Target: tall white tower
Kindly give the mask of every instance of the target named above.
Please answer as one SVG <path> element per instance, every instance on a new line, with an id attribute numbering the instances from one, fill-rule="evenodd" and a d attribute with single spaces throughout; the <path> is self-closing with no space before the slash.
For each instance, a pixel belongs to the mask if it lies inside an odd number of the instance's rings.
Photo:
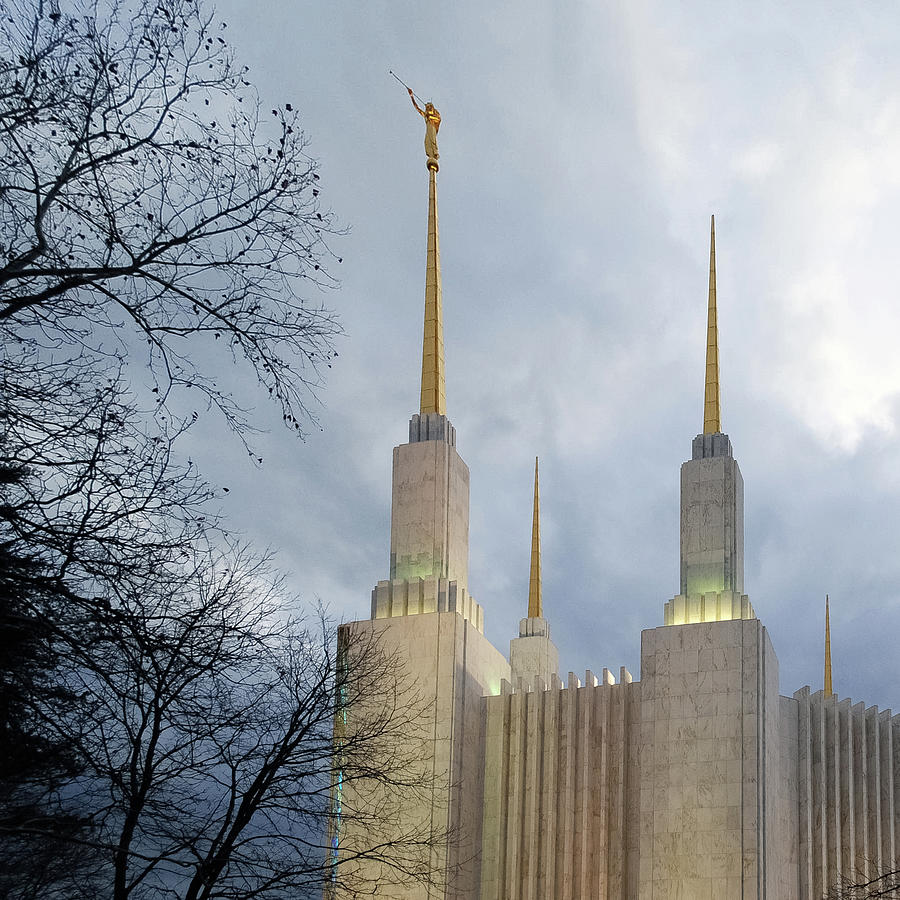
<path id="1" fill-rule="evenodd" d="M 427 226 L 425 301 L 420 412 L 410 418 L 408 442 L 393 449 L 393 463 L 390 562 L 390 579 L 378 583 L 372 595 L 372 618 L 383 618 L 439 611 L 456 611 L 483 631 L 482 609 L 468 596 L 469 469 L 456 450 L 456 432 L 446 414 L 442 300 L 436 177 L 439 163 L 428 159 L 429 195 Z"/>
<path id="2" fill-rule="evenodd" d="M 524 682 L 536 688 L 557 683 L 559 664 L 558 651 L 550 636 L 549 622 L 543 616 L 541 568 L 539 483 L 538 458 L 535 462 L 531 558 L 529 584 L 528 616 L 520 621 L 519 636 L 510 641 L 510 664 L 513 684 Z"/>
<path id="3" fill-rule="evenodd" d="M 409 788 L 392 791 L 390 814 L 379 820 L 377 812 L 386 795 L 382 785 L 368 783 L 364 777 L 342 789 L 340 826 L 334 839 L 333 864 L 354 872 L 357 896 L 375 893 L 401 900 L 477 897 L 479 889 L 484 772 L 484 720 L 482 697 L 499 692 L 501 682 L 510 678 L 509 662 L 483 637 L 483 611 L 468 593 L 469 469 L 456 450 L 456 432 L 446 415 L 441 278 L 438 223 L 436 146 L 426 161 L 429 184 L 426 254 L 425 305 L 420 409 L 410 420 L 408 442 L 394 448 L 389 578 L 378 582 L 371 595 L 371 619 L 346 626 L 357 638 L 372 638 L 385 657 L 392 682 L 380 695 L 390 697 L 392 706 L 410 719 L 397 755 L 409 760 L 401 779 Z M 364 701 L 351 710 L 347 733 L 352 734 L 353 716 L 366 716 Z M 379 860 L 379 846 L 394 862 Z M 427 873 L 427 880 L 410 876 L 410 872 Z"/>
<path id="4" fill-rule="evenodd" d="M 665 605 L 665 625 L 754 618 L 753 608 L 743 591 L 744 569 L 743 479 L 728 435 L 722 432 L 719 375 L 716 281 L 715 220 L 711 219 L 704 420 L 703 432 L 692 441 L 692 458 L 681 466 L 680 547 L 680 593 Z"/>

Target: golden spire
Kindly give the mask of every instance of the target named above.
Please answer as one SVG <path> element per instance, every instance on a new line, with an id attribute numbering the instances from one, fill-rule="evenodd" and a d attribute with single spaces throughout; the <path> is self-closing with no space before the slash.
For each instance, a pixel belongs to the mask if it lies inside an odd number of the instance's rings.
<path id="1" fill-rule="evenodd" d="M 719 375 L 717 329 L 716 284 L 715 242 L 715 228 L 714 215 L 711 219 L 709 286 L 707 341 L 705 388 L 704 413 L 704 434 L 713 434 L 721 432 Z"/>
<path id="2" fill-rule="evenodd" d="M 427 164 L 429 175 L 429 200 L 427 232 L 425 307 L 423 346 L 420 414 L 424 415 L 430 413 L 446 414 L 442 312 L 442 298 L 436 190 L 436 174 L 439 166 L 435 159 L 429 158 Z"/>
<path id="3" fill-rule="evenodd" d="M 538 459 L 536 456 L 535 463 L 533 521 L 531 559 L 529 591 L 528 618 L 542 617 L 542 599 L 541 576 L 540 543 L 539 503 Z"/>
<path id="4" fill-rule="evenodd" d="M 832 673 L 831 652 L 830 629 L 829 600 L 827 593 L 826 596 L 825 631 L 825 654 L 824 677 L 824 691 L 826 699 L 833 696 L 832 681 Z"/>

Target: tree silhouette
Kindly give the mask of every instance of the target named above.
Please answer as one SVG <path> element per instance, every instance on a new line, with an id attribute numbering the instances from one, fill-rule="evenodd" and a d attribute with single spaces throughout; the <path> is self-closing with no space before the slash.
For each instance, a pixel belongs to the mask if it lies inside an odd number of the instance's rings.
<path id="1" fill-rule="evenodd" d="M 316 160 L 309 156 L 297 113 L 290 102 L 264 111 L 226 43 L 226 28 L 190 0 L 126 4 L 108 0 L 75 0 L 64 7 L 48 0 L 12 0 L 0 20 L 0 328 L 7 346 L 23 345 L 94 363 L 102 372 L 112 358 L 130 356 L 142 345 L 153 374 L 155 400 L 164 401 L 174 386 L 202 391 L 239 430 L 247 422 L 214 373 L 219 345 L 247 363 L 292 428 L 302 432 L 311 392 L 318 386 L 320 369 L 332 358 L 337 322 L 317 299 L 331 280 L 321 262 L 330 255 L 323 238 L 334 230 L 331 215 L 320 207 Z"/>
<path id="2" fill-rule="evenodd" d="M 885 898 L 885 900 L 895 900 L 900 897 L 900 868 L 892 867 L 877 874 L 865 874 L 861 871 L 845 877 L 828 892 L 823 900 L 875 900 L 875 898 Z"/>
<path id="3" fill-rule="evenodd" d="M 430 788 L 418 773 L 425 749 L 411 737 L 427 707 L 374 640 L 337 629 L 323 618 L 301 616 L 267 561 L 229 536 L 209 504 L 218 494 L 178 452 L 178 441 L 197 418 L 179 397 L 196 390 L 242 435 L 252 425 L 218 374 L 233 359 L 246 365 L 294 431 L 302 433 L 339 326 L 319 300 L 336 262 L 324 240 L 335 228 L 319 199 L 318 175 L 291 103 L 263 108 L 226 42 L 227 29 L 192 0 L 122 3 L 111 0 L 12 0 L 0 13 L 0 395 L 3 429 L 0 438 L 0 626 L 7 641 L 0 698 L 8 718 L 2 740 L 23 750 L 0 773 L 0 890 L 17 897 L 228 898 L 320 896 L 324 879 L 348 895 L 373 892 L 360 861 L 383 863 L 400 879 L 432 884 L 430 846 L 442 836 L 402 829 L 402 804 Z M 356 857 L 336 862 L 327 850 L 337 773 L 344 784 L 377 785 L 381 806 L 343 809 L 344 821 L 399 822 L 393 841 L 358 847 Z M 336 747 L 332 724 L 352 707 L 353 725 Z"/>

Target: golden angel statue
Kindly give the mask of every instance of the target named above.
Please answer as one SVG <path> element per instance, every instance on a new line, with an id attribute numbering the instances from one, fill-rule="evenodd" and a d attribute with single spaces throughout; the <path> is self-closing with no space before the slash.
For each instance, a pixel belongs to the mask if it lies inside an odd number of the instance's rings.
<path id="1" fill-rule="evenodd" d="M 407 88 L 412 104 L 419 114 L 424 118 L 426 126 L 425 140 L 424 145 L 429 163 L 434 162 L 436 167 L 439 156 L 437 144 L 437 135 L 441 122 L 441 115 L 430 101 L 426 103 L 424 109 L 420 108 L 411 89 Z"/>

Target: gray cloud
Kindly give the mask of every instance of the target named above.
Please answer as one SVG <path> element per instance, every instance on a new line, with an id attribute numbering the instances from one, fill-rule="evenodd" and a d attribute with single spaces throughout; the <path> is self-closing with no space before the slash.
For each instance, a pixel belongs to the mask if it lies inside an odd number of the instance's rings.
<path id="1" fill-rule="evenodd" d="M 323 194 L 352 232 L 336 241 L 342 289 L 324 300 L 339 310 L 348 334 L 322 396 L 321 430 L 299 445 L 263 406 L 258 414 L 272 429 L 256 443 L 265 462 L 258 469 L 210 421 L 190 449 L 207 473 L 231 487 L 225 510 L 251 539 L 277 547 L 301 595 L 320 596 L 345 618 L 365 617 L 373 584 L 387 575 L 391 447 L 405 439 L 407 419 L 417 408 L 424 268 L 426 185 L 420 122 L 387 69 L 394 68 L 437 104 L 443 115 L 439 185 L 449 413 L 472 474 L 471 591 L 485 607 L 488 637 L 504 649 L 527 605 L 532 457 L 541 455 L 545 604 L 566 670 L 625 665 L 638 674 L 640 629 L 661 624 L 663 603 L 677 590 L 677 474 L 701 421 L 708 215 L 716 212 L 724 418 L 746 482 L 747 589 L 777 648 L 783 692 L 821 683 L 823 594 L 831 594 L 835 683 L 840 694 L 884 706 L 899 703 L 900 505 L 896 268 L 900 93 L 896 14 L 891 7 L 823 10 L 822 5 L 506 3 L 245 4 L 232 0 L 218 7 L 265 103 L 291 101 L 301 109 L 322 172 Z"/>

